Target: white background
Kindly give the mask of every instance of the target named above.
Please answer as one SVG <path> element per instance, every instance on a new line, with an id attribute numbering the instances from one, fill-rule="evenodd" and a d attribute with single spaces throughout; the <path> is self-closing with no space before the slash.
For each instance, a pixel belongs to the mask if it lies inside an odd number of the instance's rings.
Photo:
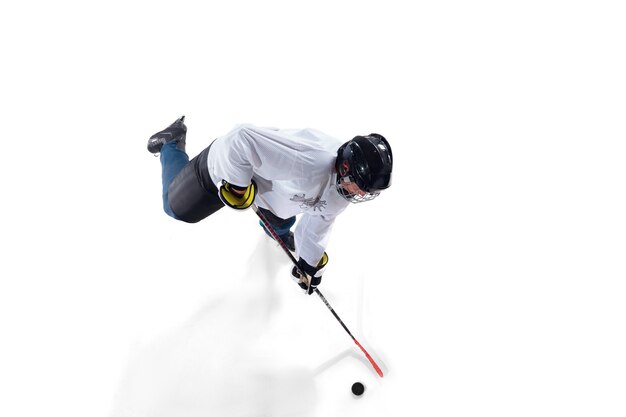
<path id="1" fill-rule="evenodd" d="M 367 1 L 97 2 L 29 1 L 0 6 L 1 70 L 1 151 L 0 416 L 174 416 L 221 415 L 620 416 L 626 415 L 625 196 L 625 15 L 617 1 L 433 2 Z M 187 148 L 192 157 L 235 124 L 246 122 L 287 128 L 313 127 L 340 138 L 378 131 L 391 141 L 396 161 L 392 188 L 375 201 L 350 208 L 337 223 L 328 251 L 332 260 L 321 288 L 354 334 L 383 366 L 386 376 L 378 379 L 320 300 L 300 294 L 289 279 L 289 262 L 262 233 L 252 212 L 223 211 L 195 226 L 174 222 L 160 211 L 160 165 L 144 148 L 148 137 L 185 113 L 188 127 Z M 355 400 L 348 389 L 358 379 L 368 386 L 365 395 Z M 290 403 L 295 411 L 284 411 L 285 395 L 295 387 Z"/>

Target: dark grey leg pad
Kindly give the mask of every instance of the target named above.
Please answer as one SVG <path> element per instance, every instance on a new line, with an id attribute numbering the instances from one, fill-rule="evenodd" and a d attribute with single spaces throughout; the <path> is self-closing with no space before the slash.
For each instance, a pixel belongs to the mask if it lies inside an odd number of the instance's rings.
<path id="1" fill-rule="evenodd" d="M 208 172 L 207 161 L 207 157 L 210 147 L 209 147 L 192 159 L 174 179 L 168 189 L 168 200 L 172 210 L 179 220 L 190 223 L 195 223 L 209 216 L 224 206 L 218 195 L 218 191 L 212 181 Z"/>

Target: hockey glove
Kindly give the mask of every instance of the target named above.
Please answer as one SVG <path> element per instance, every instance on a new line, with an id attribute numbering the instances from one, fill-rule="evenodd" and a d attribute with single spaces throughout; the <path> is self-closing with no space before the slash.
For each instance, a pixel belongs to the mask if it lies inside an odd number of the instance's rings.
<path id="1" fill-rule="evenodd" d="M 224 180 L 220 188 L 219 193 L 221 199 L 224 204 L 234 209 L 240 209 L 240 210 L 249 208 L 253 202 L 256 195 L 257 189 L 256 183 L 253 180 L 248 187 L 241 187 L 230 184 Z"/>
<path id="2" fill-rule="evenodd" d="M 328 255 L 324 252 L 323 256 L 316 267 L 311 266 L 303 259 L 299 257 L 298 263 L 298 267 L 294 266 L 292 270 L 292 275 L 300 287 L 309 295 L 313 293 L 317 287 L 321 283 L 322 275 L 328 262 Z"/>

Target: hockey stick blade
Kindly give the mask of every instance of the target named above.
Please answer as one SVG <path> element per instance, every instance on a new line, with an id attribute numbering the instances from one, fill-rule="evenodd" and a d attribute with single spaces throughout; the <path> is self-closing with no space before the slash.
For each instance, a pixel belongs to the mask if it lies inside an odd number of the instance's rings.
<path id="1" fill-rule="evenodd" d="M 359 347 L 371 364 L 377 373 L 381 378 L 384 376 L 382 371 L 381 369 L 370 355 L 355 338 L 354 341 L 358 347 Z"/>

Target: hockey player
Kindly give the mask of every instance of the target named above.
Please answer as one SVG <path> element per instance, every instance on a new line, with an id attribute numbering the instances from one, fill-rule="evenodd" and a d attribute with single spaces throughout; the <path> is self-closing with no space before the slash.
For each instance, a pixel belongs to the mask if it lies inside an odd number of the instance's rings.
<path id="1" fill-rule="evenodd" d="M 325 250 L 335 218 L 350 204 L 370 200 L 390 186 L 393 159 L 390 145 L 384 137 L 375 133 L 365 136 L 358 136 L 344 143 L 314 129 L 284 130 L 246 125 L 239 125 L 225 135 L 215 140 L 204 150 L 190 161 L 185 149 L 187 128 L 183 116 L 168 127 L 150 137 L 147 147 L 150 153 L 159 154 L 162 166 L 163 200 L 164 211 L 175 219 L 191 223 L 198 222 L 225 206 L 235 209 L 248 209 L 254 202 L 287 247 L 296 253 L 299 268 L 308 276 L 302 277 L 295 266 L 292 272 L 301 287 L 311 294 L 320 283 L 323 271 L 328 261 Z M 291 231 L 298 214 L 302 214 L 295 231 Z"/>

